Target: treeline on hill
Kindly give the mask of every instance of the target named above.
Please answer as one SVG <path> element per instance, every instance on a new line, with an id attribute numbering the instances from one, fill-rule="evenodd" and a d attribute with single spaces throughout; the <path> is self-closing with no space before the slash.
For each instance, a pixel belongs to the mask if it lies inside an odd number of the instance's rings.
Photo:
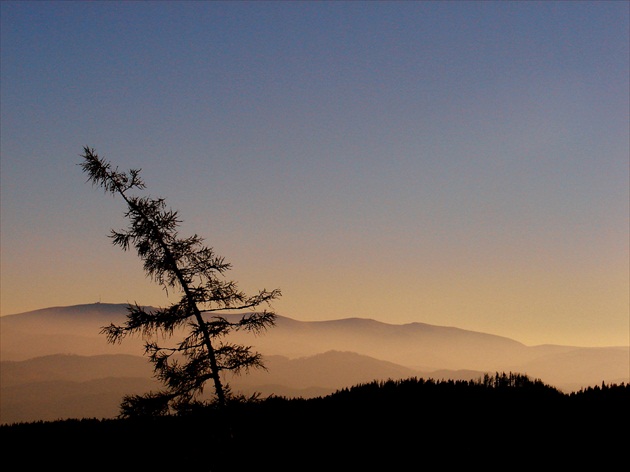
<path id="1" fill-rule="evenodd" d="M 96 463 L 103 470 L 141 470 L 196 467 L 200 470 L 364 470 L 393 470 L 404 465 L 406 469 L 419 470 L 437 461 L 444 466 L 468 467 L 477 464 L 493 470 L 515 467 L 550 465 L 562 466 L 619 464 L 626 460 L 629 442 L 630 384 L 603 384 L 568 394 L 521 374 L 496 373 L 477 380 L 462 381 L 415 378 L 372 382 L 342 389 L 328 396 L 308 399 L 276 397 L 233 400 L 224 411 L 205 406 L 175 416 L 143 417 L 119 419 L 82 419 L 2 425 L 0 438 L 5 460 L 16 459 L 24 468 L 60 465 L 66 470 L 82 470 Z"/>

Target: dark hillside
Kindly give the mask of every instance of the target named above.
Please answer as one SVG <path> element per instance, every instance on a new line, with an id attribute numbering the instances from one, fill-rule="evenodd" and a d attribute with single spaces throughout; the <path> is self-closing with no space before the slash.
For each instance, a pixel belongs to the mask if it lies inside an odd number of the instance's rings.
<path id="1" fill-rule="evenodd" d="M 266 398 L 258 401 L 231 404 L 232 440 L 225 439 L 220 433 L 220 419 L 215 410 L 206 408 L 184 416 L 107 420 L 88 419 L 16 424 L 0 428 L 5 461 L 20 461 L 24 469 L 60 466 L 67 470 L 82 470 L 97 462 L 103 469 L 126 470 L 266 470 L 283 471 L 312 470 L 410 470 L 482 467 L 487 470 L 507 470 L 515 468 L 560 469 L 592 467 L 601 470 L 624 463 L 627 457 L 630 386 L 624 384 L 594 387 L 567 395 L 542 383 L 517 374 L 497 374 L 478 381 L 438 381 L 410 378 L 405 380 L 372 382 L 337 391 L 331 395 L 310 399 Z M 25 445 L 37 449 L 37 454 L 22 454 Z"/>

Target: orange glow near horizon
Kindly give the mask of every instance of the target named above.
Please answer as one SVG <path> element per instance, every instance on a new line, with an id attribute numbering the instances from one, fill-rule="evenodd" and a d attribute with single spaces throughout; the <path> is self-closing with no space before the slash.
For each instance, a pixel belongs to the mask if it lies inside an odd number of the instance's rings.
<path id="1" fill-rule="evenodd" d="M 502 335 L 532 346 L 545 343 L 586 346 L 630 345 L 630 134 L 630 79 L 629 2 L 152 2 L 2 2 L 2 107 L 0 315 L 7 315 L 54 306 L 104 302 L 165 306 L 172 300 L 144 274 L 137 256 L 112 247 L 108 231 L 126 226 L 123 203 L 88 185 L 78 164 L 83 146 L 90 146 L 119 169 L 140 168 L 151 197 L 161 196 L 182 217 L 181 235 L 198 234 L 234 267 L 227 275 L 248 293 L 279 287 L 283 294 L 274 307 L 280 315 L 304 321 L 360 317 L 395 324 L 418 322 Z"/>

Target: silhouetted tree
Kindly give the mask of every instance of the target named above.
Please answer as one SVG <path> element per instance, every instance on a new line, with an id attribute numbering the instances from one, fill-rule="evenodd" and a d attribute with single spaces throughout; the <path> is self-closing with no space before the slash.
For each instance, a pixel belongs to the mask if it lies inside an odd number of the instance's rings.
<path id="1" fill-rule="evenodd" d="M 274 325 L 276 314 L 268 309 L 256 311 L 256 307 L 268 304 L 281 295 L 279 290 L 262 290 L 252 297 L 239 290 L 236 283 L 225 279 L 222 275 L 232 267 L 203 243 L 202 238 L 195 234 L 185 238 L 179 237 L 178 228 L 181 222 L 177 212 L 166 208 L 165 199 L 136 196 L 130 193 L 133 189 L 141 190 L 146 188 L 138 168 L 122 172 L 97 155 L 94 149 L 85 146 L 80 165 L 92 184 L 103 188 L 105 192 L 121 196 L 127 206 L 125 217 L 130 221 L 127 230 L 111 231 L 112 243 L 126 251 L 133 246 L 143 262 L 145 272 L 166 290 L 177 290 L 182 297 L 169 307 L 150 310 L 136 304 L 128 306 L 127 320 L 121 327 L 113 324 L 102 329 L 109 343 L 117 343 L 130 334 L 141 334 L 145 342 L 145 351 L 154 367 L 154 375 L 165 386 L 163 390 L 142 395 L 125 396 L 121 405 L 121 417 L 162 415 L 185 411 L 200 405 L 214 404 L 222 407 L 233 397 L 228 384 L 222 382 L 221 373 L 226 370 L 236 373 L 253 368 L 264 368 L 261 355 L 251 351 L 251 347 L 228 343 L 226 337 L 230 332 L 244 330 L 259 333 Z M 211 402 L 200 400 L 206 381 L 211 381 L 214 387 L 214 395 Z M 172 334 L 181 327 L 186 335 L 176 343 Z M 240 312 L 238 318 L 220 316 L 219 312 Z M 162 340 L 171 340 L 172 345 L 162 345 Z"/>

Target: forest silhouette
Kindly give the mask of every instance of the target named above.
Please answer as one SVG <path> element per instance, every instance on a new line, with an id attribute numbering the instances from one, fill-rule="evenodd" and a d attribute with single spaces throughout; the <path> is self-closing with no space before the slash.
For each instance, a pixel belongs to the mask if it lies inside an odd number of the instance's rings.
<path id="1" fill-rule="evenodd" d="M 97 461 L 103 469 L 142 470 L 173 468 L 195 470 L 399 470 L 423 470 L 436 461 L 448 468 L 462 468 L 482 464 L 485 469 L 502 470 L 518 465 L 522 467 L 595 465 L 599 468 L 627 459 L 630 385 L 604 383 L 568 394 L 519 373 L 498 373 L 475 380 L 439 380 L 416 378 L 369 382 L 338 390 L 332 394 L 309 399 L 272 396 L 261 398 L 233 398 L 228 405 L 232 428 L 232 437 L 225 437 L 221 426 L 224 409 L 203 404 L 175 414 L 111 419 L 71 419 L 44 422 L 20 423 L 0 426 L 0 440 L 6 457 L 17 455 L 18 445 L 36 445 L 38 453 L 23 457 L 24 464 L 36 467 L 59 465 L 68 470 L 81 470 Z"/>

